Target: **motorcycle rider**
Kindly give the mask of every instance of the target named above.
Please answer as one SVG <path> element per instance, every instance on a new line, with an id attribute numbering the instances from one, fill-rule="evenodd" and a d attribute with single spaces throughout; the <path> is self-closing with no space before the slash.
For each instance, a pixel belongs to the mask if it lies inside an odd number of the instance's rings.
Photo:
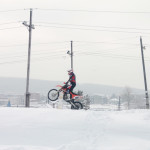
<path id="1" fill-rule="evenodd" d="M 76 84 L 76 77 L 72 69 L 70 69 L 69 71 L 68 69 L 69 81 L 68 79 L 67 83 L 70 82 L 71 83 L 71 87 L 72 88 L 68 89 L 67 93 L 72 92 L 73 94 L 73 89 L 75 88 Z M 70 93 L 70 97 L 71 99 L 71 95 Z"/>

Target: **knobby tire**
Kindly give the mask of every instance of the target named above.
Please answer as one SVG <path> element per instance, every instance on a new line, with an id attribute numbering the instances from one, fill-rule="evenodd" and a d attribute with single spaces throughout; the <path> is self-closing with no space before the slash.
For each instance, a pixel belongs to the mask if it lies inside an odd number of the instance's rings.
<path id="1" fill-rule="evenodd" d="M 51 89 L 48 93 L 48 99 L 52 101 L 56 101 L 59 97 L 59 93 L 57 89 Z"/>
<path id="2" fill-rule="evenodd" d="M 75 107 L 76 106 L 75 108 L 72 104 L 71 107 L 71 109 L 77 109 L 75 110 L 83 109 L 83 105 L 79 102 L 74 102 Z"/>

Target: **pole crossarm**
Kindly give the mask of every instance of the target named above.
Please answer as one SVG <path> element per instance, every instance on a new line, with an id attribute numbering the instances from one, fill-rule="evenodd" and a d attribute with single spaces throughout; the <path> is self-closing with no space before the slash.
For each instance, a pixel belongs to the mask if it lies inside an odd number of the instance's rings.
<path id="1" fill-rule="evenodd" d="M 26 23 L 28 22 L 24 21 L 22 24 L 27 27 L 30 28 L 30 25 Z M 34 25 L 32 23 L 31 28 L 34 29 L 35 29 Z"/>

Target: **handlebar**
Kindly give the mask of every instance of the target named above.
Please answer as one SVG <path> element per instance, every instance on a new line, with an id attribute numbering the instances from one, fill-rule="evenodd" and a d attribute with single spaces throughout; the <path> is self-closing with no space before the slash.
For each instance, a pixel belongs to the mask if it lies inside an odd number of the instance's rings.
<path id="1" fill-rule="evenodd" d="M 66 85 L 68 85 L 68 81 L 63 83 Z"/>

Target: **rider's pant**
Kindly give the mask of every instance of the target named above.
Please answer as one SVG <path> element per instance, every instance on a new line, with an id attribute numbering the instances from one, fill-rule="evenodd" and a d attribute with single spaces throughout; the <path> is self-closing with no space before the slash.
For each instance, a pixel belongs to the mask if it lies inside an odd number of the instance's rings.
<path id="1" fill-rule="evenodd" d="M 70 89 L 69 88 L 69 92 L 72 92 L 73 94 L 73 89 L 75 88 L 76 84 L 75 82 L 71 82 L 71 86 L 72 85 Z M 71 95 L 70 93 L 70 98 L 72 98 Z"/>

